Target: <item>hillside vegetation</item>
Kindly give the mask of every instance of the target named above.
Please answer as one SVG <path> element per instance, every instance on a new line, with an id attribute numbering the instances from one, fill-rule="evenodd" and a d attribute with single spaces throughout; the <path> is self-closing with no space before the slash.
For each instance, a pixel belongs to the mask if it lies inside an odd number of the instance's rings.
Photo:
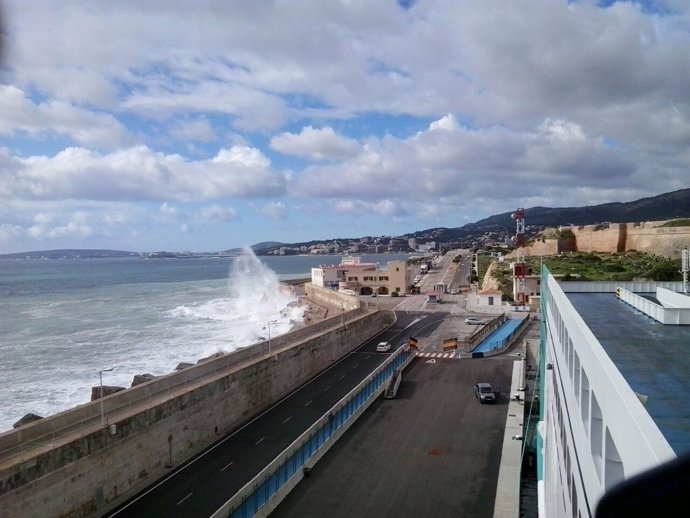
<path id="1" fill-rule="evenodd" d="M 544 258 L 544 263 L 552 273 L 564 275 L 562 280 L 615 281 L 649 280 L 656 281 L 673 281 L 682 280 L 680 259 L 674 259 L 641 252 L 629 252 L 613 254 L 601 253 L 569 254 Z M 539 258 L 531 258 L 530 262 L 535 272 L 539 271 Z"/>
<path id="2" fill-rule="evenodd" d="M 533 274 L 539 274 L 540 266 L 543 262 L 552 274 L 559 276 L 561 281 L 628 281 L 639 280 L 662 281 L 682 281 L 681 264 L 680 259 L 672 259 L 641 252 L 629 252 L 616 254 L 602 253 L 577 253 L 539 258 L 535 257 L 526 257 L 526 262 L 532 269 Z M 512 273 L 509 262 L 495 262 L 491 271 L 491 275 L 503 293 L 503 300 L 512 300 Z"/>

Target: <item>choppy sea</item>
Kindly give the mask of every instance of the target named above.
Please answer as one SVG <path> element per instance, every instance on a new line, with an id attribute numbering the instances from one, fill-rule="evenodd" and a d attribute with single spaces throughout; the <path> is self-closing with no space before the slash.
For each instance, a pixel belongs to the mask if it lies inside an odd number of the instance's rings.
<path id="1" fill-rule="evenodd" d="M 100 384 L 99 371 L 103 371 L 103 384 L 130 387 L 134 375 L 145 373 L 160 375 L 172 372 L 180 362 L 193 362 L 218 352 L 229 352 L 267 338 L 268 321 L 277 321 L 270 326 L 271 337 L 286 332 L 303 319 L 302 308 L 295 304 L 296 296 L 279 288 L 279 280 L 310 276 L 311 268 L 324 264 L 339 264 L 340 256 L 313 257 L 309 256 L 258 257 L 248 253 L 236 258 L 208 259 L 159 259 L 125 258 L 0 261 L 0 433 L 11 429 L 13 424 L 30 411 L 45 417 L 89 401 L 92 387 Z M 362 256 L 362 262 L 384 262 L 406 257 L 400 255 Z"/>

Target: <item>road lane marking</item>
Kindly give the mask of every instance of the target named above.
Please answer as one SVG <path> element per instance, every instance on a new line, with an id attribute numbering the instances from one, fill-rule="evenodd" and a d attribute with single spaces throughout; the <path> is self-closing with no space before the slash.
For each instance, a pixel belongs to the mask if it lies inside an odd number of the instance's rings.
<path id="1" fill-rule="evenodd" d="M 324 392 L 328 391 L 331 387 L 332 386 L 329 386 L 325 388 L 324 391 Z"/>
<path id="2" fill-rule="evenodd" d="M 176 505 L 178 505 L 178 506 L 184 502 L 187 499 L 192 496 L 193 493 L 189 493 L 189 494 L 179 501 Z"/>
<path id="3" fill-rule="evenodd" d="M 340 380 L 344 379 L 345 375 L 344 374 L 338 379 Z"/>
<path id="4" fill-rule="evenodd" d="M 221 471 L 224 471 L 234 463 L 234 461 L 230 461 L 232 462 L 229 462 L 226 466 L 221 469 Z"/>
<path id="5" fill-rule="evenodd" d="M 305 404 L 305 406 L 309 406 L 313 401 L 314 400 L 311 400 Z"/>
<path id="6" fill-rule="evenodd" d="M 359 365 L 360 364 L 355 364 L 353 368 L 354 369 L 358 367 Z"/>
<path id="7" fill-rule="evenodd" d="M 286 418 L 282 423 L 285 424 L 290 420 L 292 416 L 290 416 Z"/>
<path id="8" fill-rule="evenodd" d="M 258 440 L 255 444 L 256 445 L 260 444 L 265 438 L 266 437 L 262 437 L 262 438 Z"/>

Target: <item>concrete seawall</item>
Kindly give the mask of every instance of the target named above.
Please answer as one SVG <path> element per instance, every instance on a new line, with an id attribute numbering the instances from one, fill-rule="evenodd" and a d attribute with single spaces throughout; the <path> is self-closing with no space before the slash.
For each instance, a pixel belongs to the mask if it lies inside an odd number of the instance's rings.
<path id="1" fill-rule="evenodd" d="M 266 341 L 114 394 L 103 399 L 107 424 L 101 424 L 100 401 L 92 402 L 0 435 L 0 518 L 42 516 L 58 516 L 68 518 L 101 516 L 168 473 L 171 466 L 180 465 L 228 433 L 234 430 L 391 324 L 393 316 L 384 312 L 365 314 L 359 309 L 349 310 L 342 304 L 340 313 L 318 323 L 272 339 L 270 354 Z"/>

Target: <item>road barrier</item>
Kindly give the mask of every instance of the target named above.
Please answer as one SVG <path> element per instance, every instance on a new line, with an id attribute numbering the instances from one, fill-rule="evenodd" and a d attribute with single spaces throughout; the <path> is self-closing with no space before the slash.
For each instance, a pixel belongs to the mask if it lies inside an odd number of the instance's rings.
<path id="1" fill-rule="evenodd" d="M 406 367 L 415 356 L 407 346 L 399 349 L 315 423 L 211 516 L 211 518 L 257 518 L 268 516 L 289 493 L 309 472 L 318 461 L 386 388 L 391 377 Z"/>

